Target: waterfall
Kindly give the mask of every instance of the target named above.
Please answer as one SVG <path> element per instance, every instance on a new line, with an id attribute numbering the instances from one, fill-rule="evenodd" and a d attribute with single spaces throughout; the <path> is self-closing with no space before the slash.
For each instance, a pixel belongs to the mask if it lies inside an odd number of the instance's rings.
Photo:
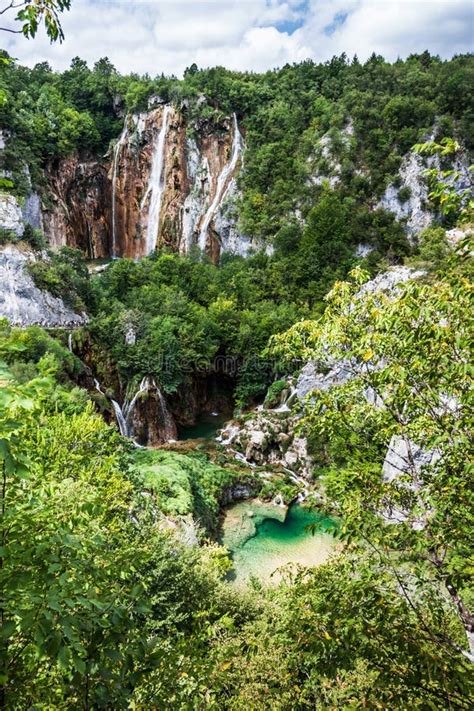
<path id="1" fill-rule="evenodd" d="M 129 437 L 129 432 L 125 418 L 124 418 L 122 410 L 119 404 L 113 399 L 111 399 L 111 404 L 112 404 L 119 429 L 121 435 L 125 437 Z"/>
<path id="2" fill-rule="evenodd" d="M 235 170 L 241 150 L 242 144 L 242 137 L 239 130 L 236 114 L 234 112 L 233 117 L 234 130 L 231 159 L 224 167 L 218 177 L 215 195 L 213 200 L 206 213 L 200 230 L 199 239 L 199 246 L 202 252 L 205 252 L 207 240 L 207 235 L 209 226 L 216 212 L 219 208 L 221 204 L 226 191 L 227 184 L 229 179 Z"/>
<path id="3" fill-rule="evenodd" d="M 116 240 L 117 236 L 116 213 L 116 185 L 117 181 L 119 160 L 122 147 L 126 140 L 128 135 L 128 125 L 127 118 L 126 116 L 124 127 L 120 136 L 114 148 L 113 159 L 112 193 L 112 258 L 116 258 Z"/>
<path id="4" fill-rule="evenodd" d="M 166 138 L 168 126 L 168 121 L 171 107 L 167 105 L 163 109 L 162 124 L 153 148 L 152 162 L 147 189 L 141 203 L 142 210 L 148 198 L 149 200 L 146 240 L 146 254 L 152 254 L 156 248 L 158 236 L 162 198 L 165 186 L 164 173 Z"/>
<path id="5" fill-rule="evenodd" d="M 130 401 L 125 400 L 123 408 L 123 415 L 126 429 L 127 433 L 129 433 L 124 436 L 133 436 L 133 428 L 130 422 L 131 417 L 133 413 L 138 399 L 141 394 L 149 389 L 150 385 L 149 379 L 145 376 L 142 380 L 140 384 L 139 388 Z"/>
<path id="6" fill-rule="evenodd" d="M 137 390 L 131 399 L 126 398 L 122 406 L 115 400 L 111 398 L 110 399 L 119 429 L 121 435 L 131 439 L 135 446 L 142 447 L 134 439 L 134 434 L 132 418 L 136 405 L 142 393 L 147 392 L 152 389 L 156 391 L 160 405 L 161 417 L 163 424 L 163 437 L 164 441 L 169 441 L 176 438 L 176 426 L 167 406 L 166 400 L 161 390 L 154 379 L 146 375 L 142 380 Z M 104 395 L 98 380 L 94 378 L 94 383 L 97 390 Z"/>
<path id="7" fill-rule="evenodd" d="M 71 353 L 73 353 L 73 345 L 72 336 L 72 332 L 69 332 L 68 337 L 68 348 Z"/>

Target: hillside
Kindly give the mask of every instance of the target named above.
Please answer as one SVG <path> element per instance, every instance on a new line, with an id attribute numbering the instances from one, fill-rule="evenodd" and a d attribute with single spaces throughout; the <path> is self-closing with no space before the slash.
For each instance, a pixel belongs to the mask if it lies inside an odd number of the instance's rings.
<path id="1" fill-rule="evenodd" d="M 426 52 L 391 63 L 374 54 L 365 64 L 342 55 L 322 64 L 308 61 L 259 74 L 189 66 L 182 79 L 119 74 L 106 57 L 91 67 L 77 57 L 65 72 L 54 72 L 45 62 L 30 69 L 10 60 L 0 62 L 0 525 L 0 707 L 7 709 L 208 709 L 236 711 L 327 709 L 469 709 L 474 691 L 474 595 L 471 560 L 474 535 L 472 472 L 472 247 L 473 57 L 465 54 L 445 61 Z"/>

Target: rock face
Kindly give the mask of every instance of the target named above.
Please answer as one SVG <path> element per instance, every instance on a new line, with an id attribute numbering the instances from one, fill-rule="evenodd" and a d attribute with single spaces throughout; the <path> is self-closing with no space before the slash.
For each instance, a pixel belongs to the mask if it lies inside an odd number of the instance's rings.
<path id="1" fill-rule="evenodd" d="M 399 198 L 400 187 L 389 185 L 380 201 L 379 206 L 394 213 L 398 220 L 406 220 L 406 228 L 409 235 L 414 235 L 429 226 L 432 216 L 428 208 L 428 192 L 426 184 L 423 178 L 423 171 L 425 167 L 420 156 L 411 152 L 404 161 L 399 172 L 402 188 L 408 188 L 410 195 L 407 200 L 403 201 Z"/>
<path id="2" fill-rule="evenodd" d="M 84 324 L 87 320 L 86 314 L 76 314 L 65 305 L 63 301 L 37 288 L 26 268 L 28 261 L 33 260 L 35 256 L 30 253 L 22 251 L 15 246 L 8 246 L 0 251 L 0 317 L 6 318 L 12 325 L 25 326 L 36 324 L 46 327 L 76 327 Z"/>
<path id="3" fill-rule="evenodd" d="M 131 419 L 131 426 L 135 440 L 140 444 L 144 446 L 154 446 L 175 440 L 177 437 L 177 428 L 173 418 L 168 409 L 166 401 L 159 388 L 155 385 L 150 387 L 138 402 Z"/>
<path id="4" fill-rule="evenodd" d="M 417 279 L 423 276 L 425 272 L 421 270 L 415 270 L 409 267 L 403 266 L 395 266 L 377 276 L 363 285 L 358 293 L 361 295 L 368 292 L 372 293 L 382 291 L 394 291 L 398 285 L 405 283 L 410 280 Z"/>
<path id="5" fill-rule="evenodd" d="M 230 423 L 222 431 L 220 436 L 222 444 L 231 447 L 244 454 L 245 460 L 252 465 L 270 465 L 286 468 L 310 480 L 312 469 L 312 459 L 308 452 L 306 439 L 295 434 L 298 417 L 298 408 L 294 412 L 273 410 L 263 410 L 256 412 L 253 417 L 238 425 Z"/>
<path id="6" fill-rule="evenodd" d="M 158 96 L 148 112 L 125 117 L 123 130 L 108 159 L 102 162 L 95 160 L 80 162 L 78 158 L 69 158 L 49 167 L 48 174 L 53 207 L 45 213 L 45 232 L 54 246 L 66 245 L 77 247 L 92 258 L 109 256 L 139 258 L 153 251 L 155 247 L 167 247 L 184 254 L 196 246 L 216 263 L 223 250 L 246 255 L 251 249 L 261 247 L 239 233 L 235 205 L 239 197 L 236 179 L 242 163 L 243 139 L 236 116 L 223 121 L 221 125 L 189 125 L 184 114 L 171 105 L 163 104 Z"/>
<path id="7" fill-rule="evenodd" d="M 414 236 L 430 225 L 433 215 L 428 206 L 428 189 L 424 173 L 425 169 L 435 167 L 440 169 L 439 156 L 431 156 L 424 162 L 420 155 L 411 152 L 405 158 L 399 170 L 400 187 L 389 185 L 377 206 L 393 212 L 398 220 L 405 220 L 407 235 Z M 472 186 L 468 160 L 462 154 L 454 160 L 451 168 L 460 173 L 455 185 L 456 191 L 460 192 Z M 408 189 L 409 197 L 405 200 L 399 199 L 400 188 Z"/>
<path id="8" fill-rule="evenodd" d="M 110 231 L 111 211 L 111 187 L 108 179 L 106 166 L 96 160 L 80 161 L 76 155 L 48 165 L 47 176 L 49 186 L 49 201 L 51 207 L 44 211 L 44 230 L 52 247 L 70 246 L 79 249 L 89 258 L 100 258 L 109 256 L 111 239 Z"/>
<path id="9" fill-rule="evenodd" d="M 22 212 L 17 200 L 14 196 L 6 194 L 0 194 L 0 228 L 12 232 L 17 236 L 21 236 L 24 229 Z"/>

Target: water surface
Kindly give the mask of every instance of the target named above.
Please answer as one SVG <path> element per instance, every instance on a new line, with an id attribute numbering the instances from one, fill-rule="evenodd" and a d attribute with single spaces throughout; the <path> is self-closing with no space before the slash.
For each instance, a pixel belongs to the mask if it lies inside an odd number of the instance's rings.
<path id="1" fill-rule="evenodd" d="M 261 512 L 255 501 L 247 501 L 233 505 L 229 508 L 223 523 L 222 543 L 230 550 L 235 569 L 229 578 L 239 585 L 245 585 L 252 576 L 266 582 L 277 581 L 282 575 L 276 572 L 281 567 L 292 563 L 310 567 L 323 564 L 334 550 L 335 540 L 327 531 L 333 526 L 333 521 L 324 515 L 297 504 L 290 507 L 284 521 L 281 515 L 274 517 L 266 511 Z M 315 534 L 307 528 L 314 524 Z"/>
<path id="2" fill-rule="evenodd" d="M 222 428 L 225 422 L 229 420 L 228 416 L 221 414 L 213 414 L 207 413 L 202 415 L 201 415 L 195 424 L 187 427 L 180 427 L 178 435 L 180 440 L 200 439 L 204 439 L 208 440 L 213 439 L 216 435 L 218 430 Z"/>

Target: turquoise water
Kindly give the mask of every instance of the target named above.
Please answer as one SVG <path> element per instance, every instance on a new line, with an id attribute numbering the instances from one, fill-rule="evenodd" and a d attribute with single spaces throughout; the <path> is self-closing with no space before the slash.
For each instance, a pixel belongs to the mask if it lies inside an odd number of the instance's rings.
<path id="1" fill-rule="evenodd" d="M 197 439 L 211 439 L 216 436 L 218 430 L 222 428 L 223 425 L 229 418 L 220 414 L 216 415 L 204 414 L 199 419 L 194 425 L 186 427 L 180 427 L 179 430 L 178 436 L 180 440 Z"/>
<path id="2" fill-rule="evenodd" d="M 230 548 L 234 569 L 229 578 L 239 584 L 245 583 L 253 576 L 265 581 L 276 580 L 282 575 L 276 572 L 279 568 L 294 563 L 305 566 L 319 565 L 326 561 L 334 549 L 335 539 L 327 532 L 334 524 L 330 518 L 299 505 L 291 506 L 284 522 L 269 518 L 251 517 L 253 524 L 253 534 L 250 538 L 239 537 L 238 533 L 248 522 L 248 513 L 252 513 L 252 502 L 244 502 L 230 508 L 223 525 L 223 541 Z M 315 527 L 314 535 L 307 527 L 312 525 Z"/>

